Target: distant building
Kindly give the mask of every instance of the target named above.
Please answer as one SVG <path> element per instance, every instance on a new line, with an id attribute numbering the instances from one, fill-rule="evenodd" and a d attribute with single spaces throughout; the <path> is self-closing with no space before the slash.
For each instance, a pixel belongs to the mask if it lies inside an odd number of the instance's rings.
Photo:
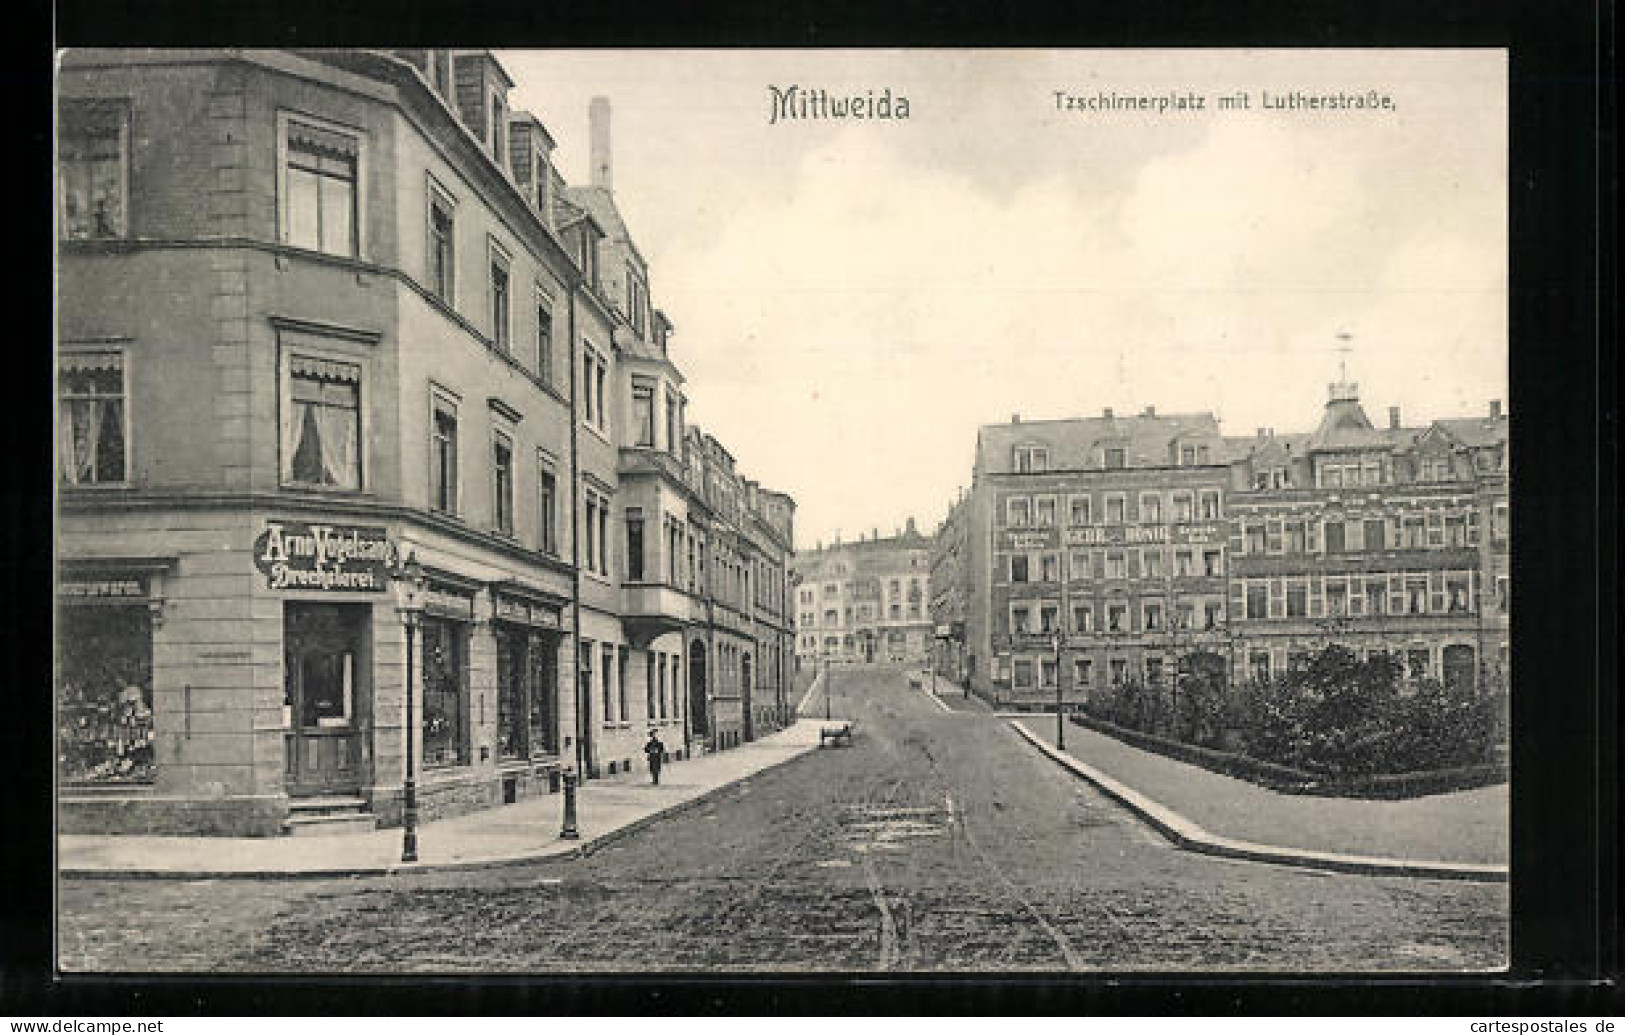
<path id="1" fill-rule="evenodd" d="M 918 531 L 911 517 L 906 527 L 890 537 L 873 536 L 846 543 L 839 542 L 798 553 L 792 563 L 796 578 L 796 655 L 801 664 L 826 658 L 832 661 L 922 663 L 929 658 L 932 628 L 927 598 L 931 541 Z"/>
<path id="2" fill-rule="evenodd" d="M 962 491 L 949 508 L 931 543 L 928 591 L 933 632 L 933 668 L 938 674 L 963 683 L 969 661 L 966 646 L 966 626 L 969 603 L 968 534 L 971 495 Z"/>
<path id="3" fill-rule="evenodd" d="M 965 669 L 973 689 L 999 703 L 1032 706 L 1081 702 L 1098 688 L 1131 680 L 1156 683 L 1201 660 L 1237 681 L 1282 672 L 1328 641 L 1344 642 L 1361 653 L 1393 652 L 1411 677 L 1504 688 L 1508 669 L 1507 419 L 1495 403 L 1484 418 L 1438 420 L 1425 427 L 1403 428 L 1392 410 L 1388 428 L 1374 428 L 1360 406 L 1354 384 L 1334 383 L 1320 426 L 1309 434 L 1224 438 L 1212 414 L 1141 414 L 988 425 L 980 430 L 970 493 L 950 510 L 932 554 L 934 620 L 951 635 L 963 599 Z"/>

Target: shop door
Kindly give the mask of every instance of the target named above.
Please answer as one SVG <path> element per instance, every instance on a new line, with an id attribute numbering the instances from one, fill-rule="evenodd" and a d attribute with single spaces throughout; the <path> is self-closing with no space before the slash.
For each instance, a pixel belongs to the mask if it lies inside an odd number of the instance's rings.
<path id="1" fill-rule="evenodd" d="M 370 667 L 362 663 L 365 607 L 352 605 L 287 604 L 285 612 L 285 703 L 290 710 L 285 785 L 290 796 L 358 793 L 360 786 L 360 747 L 358 707 L 365 698 L 363 687 Z"/>

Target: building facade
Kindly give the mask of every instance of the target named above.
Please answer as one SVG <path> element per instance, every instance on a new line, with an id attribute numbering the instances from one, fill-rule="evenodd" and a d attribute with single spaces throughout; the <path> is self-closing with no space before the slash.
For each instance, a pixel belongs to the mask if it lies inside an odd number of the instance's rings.
<path id="1" fill-rule="evenodd" d="M 885 538 L 877 532 L 856 542 L 837 542 L 797 554 L 792 562 L 796 580 L 796 658 L 804 666 L 822 659 L 846 663 L 924 663 L 929 659 L 933 633 L 928 597 L 931 542 L 909 518 L 906 527 Z"/>
<path id="2" fill-rule="evenodd" d="M 638 392 L 648 379 L 680 400 L 681 379 L 666 357 L 666 332 L 604 183 L 574 192 L 557 173 L 544 123 L 507 105 L 511 79 L 488 51 L 85 51 L 66 54 L 60 69 L 57 663 L 61 829 L 274 834 L 329 818 L 399 823 L 407 735 L 414 737 L 422 811 L 431 818 L 553 790 L 568 767 L 590 777 L 631 766 L 650 727 L 679 755 L 733 742 L 693 733 L 687 633 L 706 619 L 688 603 L 671 629 L 644 621 L 634 544 L 641 455 L 654 449 L 678 464 L 687 451 L 680 405 L 664 439 L 640 440 Z M 390 568 L 411 554 L 428 574 L 427 608 L 413 639 L 415 728 L 406 729 L 407 635 L 390 592 Z M 763 493 L 778 521 L 761 557 L 785 576 L 794 501 Z M 593 135 L 607 156 L 607 105 Z"/>
<path id="3" fill-rule="evenodd" d="M 1354 384 L 1334 383 L 1320 426 L 1312 433 L 1225 438 L 1211 414 L 1114 416 L 994 425 L 981 428 L 970 494 L 949 513 L 941 539 L 964 533 L 963 565 L 947 541 L 934 554 L 932 597 L 951 634 L 955 600 L 964 599 L 965 669 L 973 689 L 997 703 L 1023 707 L 1075 706 L 1103 685 L 1167 680 L 1184 667 L 1201 663 L 1237 682 L 1282 672 L 1328 642 L 1400 655 L 1408 677 L 1504 689 L 1508 674 L 1507 419 L 1495 403 L 1484 418 L 1435 421 L 1426 427 L 1404 428 L 1392 411 L 1389 428 L 1375 429 L 1360 406 Z"/>
<path id="4" fill-rule="evenodd" d="M 966 624 L 969 607 L 968 592 L 968 562 L 970 495 L 962 491 L 954 500 L 931 540 L 928 583 L 929 607 L 932 625 L 932 668 L 939 675 L 964 685 L 969 662 L 966 639 Z"/>

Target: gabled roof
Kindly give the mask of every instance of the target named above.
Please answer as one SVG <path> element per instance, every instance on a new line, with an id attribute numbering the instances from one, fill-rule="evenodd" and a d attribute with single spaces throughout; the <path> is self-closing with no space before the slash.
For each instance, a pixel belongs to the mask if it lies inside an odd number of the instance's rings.
<path id="1" fill-rule="evenodd" d="M 1012 450 L 1016 445 L 1033 444 L 1049 449 L 1048 465 L 1051 470 L 1071 470 L 1097 467 L 1096 448 L 1124 448 L 1126 468 L 1169 466 L 1169 445 L 1177 440 L 1209 445 L 1211 454 L 1218 454 L 1222 447 L 1217 421 L 1210 412 L 1186 414 L 1114 416 L 983 425 L 978 436 L 977 468 L 988 473 L 1006 473 L 1013 470 Z M 1224 463 L 1222 455 L 1209 455 L 1212 463 Z"/>
<path id="2" fill-rule="evenodd" d="M 1491 418 L 1486 416 L 1479 418 L 1453 418 L 1436 420 L 1434 424 L 1445 430 L 1466 447 L 1475 448 L 1503 445 L 1507 442 L 1509 430 L 1509 419 L 1504 416 Z"/>

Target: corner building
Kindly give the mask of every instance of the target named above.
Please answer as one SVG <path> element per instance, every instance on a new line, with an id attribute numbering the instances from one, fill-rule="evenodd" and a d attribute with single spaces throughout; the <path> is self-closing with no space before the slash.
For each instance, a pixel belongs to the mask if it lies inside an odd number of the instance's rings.
<path id="1" fill-rule="evenodd" d="M 421 807 L 426 819 L 552 791 L 567 766 L 591 776 L 631 765 L 650 726 L 679 754 L 716 745 L 689 741 L 682 642 L 629 635 L 622 614 L 628 531 L 620 484 L 623 389 L 635 358 L 665 334 L 647 297 L 601 269 L 618 258 L 614 221 L 572 201 L 542 121 L 507 104 L 511 80 L 488 51 L 81 51 L 66 54 L 60 70 L 57 681 L 61 829 L 268 835 L 319 823 L 398 824 L 407 735 L 415 738 Z M 406 635 L 389 590 L 389 564 L 410 551 L 428 575 L 427 609 L 415 640 L 415 729 L 405 729 Z"/>
<path id="2" fill-rule="evenodd" d="M 904 527 L 888 538 L 875 533 L 854 543 L 839 541 L 797 554 L 793 564 L 797 582 L 796 655 L 798 664 L 809 665 L 824 659 L 846 663 L 925 663 L 930 656 L 933 633 L 928 599 L 931 540 L 919 532 L 912 517 Z"/>

